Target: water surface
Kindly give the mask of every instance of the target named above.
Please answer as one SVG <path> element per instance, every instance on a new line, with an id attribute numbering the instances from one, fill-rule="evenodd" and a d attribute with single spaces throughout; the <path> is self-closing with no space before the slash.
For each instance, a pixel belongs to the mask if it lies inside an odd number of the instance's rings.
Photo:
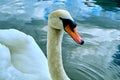
<path id="1" fill-rule="evenodd" d="M 67 2 L 64 4 L 60 2 L 60 4 L 57 3 L 57 5 L 63 5 L 61 9 L 67 9 L 71 14 L 77 23 L 77 28 L 79 32 L 83 37 L 85 41 L 85 44 L 83 45 L 82 46 L 76 43 L 70 38 L 66 32 L 64 35 L 62 44 L 63 60 L 64 67 L 68 75 L 71 79 L 72 80 L 120 80 L 120 29 L 120 18 L 119 14 L 120 14 L 119 10 L 115 11 L 107 10 L 100 5 L 88 3 L 93 6 L 87 6 L 82 2 L 77 4 L 81 4 L 81 7 L 77 5 L 71 4 L 72 0 L 70 0 L 71 2 Z M 40 2 L 34 1 L 29 3 L 21 0 L 15 1 L 13 0 L 12 3 L 14 2 L 17 5 L 12 5 L 11 3 L 7 3 L 6 5 L 9 4 L 16 9 L 19 12 L 13 11 L 15 10 L 12 11 L 11 7 L 7 8 L 6 9 L 5 3 L 1 6 L 2 8 L 0 12 L 0 18 L 1 16 L 0 23 L 0 29 L 5 29 L 14 28 L 24 32 L 27 34 L 31 35 L 36 41 L 45 54 L 46 56 L 46 48 L 47 28 L 47 17 L 52 10 L 54 10 L 52 6 L 51 7 L 52 2 L 47 1 L 47 3 L 45 2 Z M 15 8 L 15 7 L 23 6 L 23 8 Z M 71 7 L 67 7 L 68 5 L 72 5 Z M 57 7 L 55 8 L 58 9 L 62 6 Z M 34 2 L 34 5 L 30 4 Z M 54 6 L 57 6 L 55 2 Z M 26 5 L 32 5 L 31 7 Z M 113 6 L 114 8 L 117 6 Z M 37 11 L 40 10 L 40 12 Z"/>

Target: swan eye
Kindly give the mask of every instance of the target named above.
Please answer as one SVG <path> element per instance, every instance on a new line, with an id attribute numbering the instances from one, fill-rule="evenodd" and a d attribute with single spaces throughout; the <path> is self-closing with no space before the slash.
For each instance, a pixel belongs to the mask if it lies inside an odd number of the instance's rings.
<path id="1" fill-rule="evenodd" d="M 69 25 L 71 30 L 74 31 L 74 28 L 76 28 L 76 23 L 71 20 L 72 19 L 68 19 L 62 18 L 60 16 L 60 20 L 62 20 L 64 28 Z"/>

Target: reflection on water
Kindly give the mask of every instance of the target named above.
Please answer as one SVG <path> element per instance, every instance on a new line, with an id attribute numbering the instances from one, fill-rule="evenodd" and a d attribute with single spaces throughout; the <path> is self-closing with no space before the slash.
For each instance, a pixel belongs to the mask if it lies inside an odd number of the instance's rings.
<path id="1" fill-rule="evenodd" d="M 71 70 L 77 70 L 77 72 L 74 72 L 74 75 L 72 74 L 69 76 L 73 76 L 73 80 L 81 80 L 79 79 L 86 80 L 118 80 L 120 79 L 119 70 L 120 68 L 118 64 L 114 63 L 115 59 L 112 58 L 112 57 L 117 50 L 118 52 L 118 48 L 117 47 L 119 42 L 119 34 L 120 34 L 119 30 L 113 29 L 104 28 L 96 27 L 92 25 L 89 24 L 89 26 L 85 24 L 81 25 L 79 27 L 80 34 L 81 32 L 84 37 L 86 42 L 85 45 L 81 46 L 74 47 L 77 45 L 73 44 L 74 50 L 72 47 L 71 50 L 73 51 L 67 51 L 67 49 L 65 50 L 69 53 L 64 55 L 67 55 L 68 61 L 66 61 L 70 64 L 72 64 L 72 66 Z M 74 78 L 74 76 L 79 76 L 81 75 L 81 77 L 78 77 Z M 69 73 L 72 73 L 72 72 L 68 70 Z M 68 50 L 70 48 L 69 46 Z M 90 27 L 91 26 L 93 27 Z M 114 65 L 115 64 L 117 65 Z"/>
<path id="2" fill-rule="evenodd" d="M 119 11 L 115 12 L 109 11 L 103 11 L 102 7 L 97 5 L 90 7 L 87 6 L 83 3 L 78 3 L 78 1 L 76 6 L 75 4 L 75 0 L 74 2 L 66 0 L 66 2 L 63 7 L 67 6 L 66 7 L 66 9 L 70 11 L 78 25 L 77 28 L 79 32 L 83 37 L 85 40 L 85 44 L 81 46 L 75 43 L 67 34 L 67 33 L 64 34 L 63 43 L 63 52 L 63 61 L 65 69 L 71 80 L 120 80 L 120 31 L 120 15 L 119 17 L 120 12 Z M 3 12 L 4 10 L 2 9 L 3 11 L 0 11 L 0 17 L 2 17 L 2 19 L 0 19 L 0 29 L 2 29 L 15 28 L 28 34 L 34 37 L 34 38 L 45 54 L 46 56 L 46 45 L 47 25 L 47 21 L 40 17 L 39 16 L 40 14 L 44 16 L 44 17 L 48 16 L 49 12 L 52 10 L 54 10 L 51 5 L 52 4 L 54 3 L 50 2 L 48 6 L 52 7 L 46 7 L 39 2 L 40 3 L 37 3 L 35 7 L 35 13 L 31 7 L 31 11 L 28 12 L 34 12 L 34 15 L 31 16 L 31 14 L 29 15 L 29 19 L 19 18 L 22 17 L 26 17 L 23 15 L 28 13 L 17 13 L 22 14 L 22 15 L 16 15 L 11 13 Z M 37 10 L 41 9 L 42 8 L 42 10 L 40 10 L 39 15 L 37 15 Z M 62 4 L 63 6 L 63 2 L 61 3 L 55 3 L 58 5 Z M 68 5 L 73 5 L 68 7 L 67 8 Z M 43 9 L 42 7 L 43 5 L 45 9 Z M 39 19 L 36 19 L 36 17 L 39 17 Z M 79 8 L 78 4 L 79 5 L 81 5 Z M 6 17 L 5 15 L 7 15 L 7 19 Z M 58 7 L 57 5 L 56 10 Z M 45 13 L 45 14 L 42 13 L 46 12 Z M 4 17 L 1 16 L 4 15 Z M 28 5 L 30 4 L 25 4 Z M 59 8 L 61 7 L 60 5 Z"/>
<path id="3" fill-rule="evenodd" d="M 46 15 L 45 13 L 45 18 L 47 18 L 49 13 L 52 11 L 60 8 L 61 9 L 67 9 L 70 13 L 71 11 L 71 15 L 75 18 L 79 20 L 86 20 L 83 18 L 87 18 L 93 15 L 94 16 L 100 17 L 104 17 L 114 20 L 120 21 L 120 13 L 119 0 L 115 0 L 111 2 L 110 0 L 105 0 L 107 1 L 101 0 L 73 0 L 75 1 L 71 0 L 51 0 L 54 2 L 52 3 L 47 7 L 46 6 L 45 11 Z"/>
<path id="4" fill-rule="evenodd" d="M 113 64 L 116 65 L 120 65 L 120 45 L 118 45 L 117 48 L 118 49 L 114 55 L 111 57 L 115 58 L 113 60 Z"/>
<path id="5" fill-rule="evenodd" d="M 97 2 L 95 4 L 99 5 L 104 9 L 108 11 L 117 11 L 119 9 L 116 7 L 120 7 L 120 0 L 94 0 Z"/>

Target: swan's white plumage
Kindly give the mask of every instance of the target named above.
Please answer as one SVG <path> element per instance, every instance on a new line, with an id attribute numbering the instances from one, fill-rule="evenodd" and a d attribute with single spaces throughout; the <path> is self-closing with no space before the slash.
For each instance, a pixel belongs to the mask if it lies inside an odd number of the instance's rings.
<path id="1" fill-rule="evenodd" d="M 52 79 L 53 80 L 70 80 L 65 71 L 62 63 L 62 55 L 61 51 L 62 53 L 61 45 L 63 34 L 64 29 L 62 21 L 61 22 L 60 17 L 62 18 L 69 19 L 73 21 L 73 20 L 70 14 L 65 10 L 58 10 L 54 11 L 50 14 L 48 22 L 49 27 L 48 27 L 47 42 L 47 49 L 48 61 L 49 69 Z"/>
<path id="2" fill-rule="evenodd" d="M 10 29 L 6 30 L 0 30 L 0 52 L 1 50 L 0 55 L 0 80 L 27 80 L 25 79 L 30 80 L 50 80 L 50 74 L 49 76 L 48 66 L 46 58 L 43 53 L 34 40 L 31 36 L 24 34 L 24 33 L 14 29 Z M 6 79 L 3 79 L 4 78 Z"/>
<path id="3" fill-rule="evenodd" d="M 60 20 L 60 16 L 61 18 L 70 19 L 73 21 L 73 20 L 69 13 L 70 12 L 68 12 L 64 10 L 58 10 L 54 11 L 50 14 L 48 22 L 48 29 L 47 44 L 47 48 L 48 62 L 47 64 L 47 60 L 42 51 L 38 46 L 35 41 L 31 36 L 27 35 L 24 33 L 17 30 L 13 29 L 0 30 L 0 68 L 0 80 L 52 80 L 70 80 L 65 71 L 62 62 L 62 54 L 61 45 L 63 34 L 63 30 L 64 30 L 62 21 Z M 49 71 L 48 68 L 48 64 L 49 66 Z M 50 75 L 51 73 L 51 77 L 50 79 Z"/>

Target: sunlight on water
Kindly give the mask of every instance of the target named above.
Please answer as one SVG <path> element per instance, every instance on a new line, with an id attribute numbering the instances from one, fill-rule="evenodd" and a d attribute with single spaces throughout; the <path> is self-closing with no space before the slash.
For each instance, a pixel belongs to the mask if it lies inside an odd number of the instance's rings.
<path id="1" fill-rule="evenodd" d="M 119 71 L 120 67 L 118 63 L 118 65 L 113 62 L 114 60 L 112 56 L 116 53 L 117 49 L 118 43 L 120 43 L 120 31 L 116 29 L 102 28 L 98 26 L 90 25 L 90 23 L 88 28 L 87 25 L 88 24 L 82 24 L 77 26 L 80 28 L 78 28 L 81 34 L 84 38 L 85 40 L 85 44 L 82 46 L 76 45 L 72 45 L 72 47 L 67 47 L 71 50 L 65 49 L 65 53 L 66 52 L 68 53 L 63 55 L 67 55 L 67 59 L 66 61 L 71 65 L 73 66 L 71 67 L 77 71 L 74 74 L 74 76 L 77 75 L 77 77 L 75 78 L 72 79 L 74 80 L 78 80 L 82 79 L 87 80 L 119 80 Z M 72 72 L 68 70 L 69 74 L 70 73 Z M 73 74 L 69 75 L 72 76 L 73 76 Z M 78 76 L 80 76 L 81 74 L 81 77 L 79 77 Z"/>

